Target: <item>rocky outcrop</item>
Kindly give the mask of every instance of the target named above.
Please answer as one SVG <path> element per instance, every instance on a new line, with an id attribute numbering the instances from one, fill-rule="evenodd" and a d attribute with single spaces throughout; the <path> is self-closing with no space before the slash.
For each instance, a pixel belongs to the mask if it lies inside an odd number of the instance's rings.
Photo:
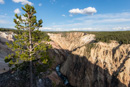
<path id="1" fill-rule="evenodd" d="M 89 48 L 89 44 L 90 42 L 94 42 L 95 38 L 94 39 L 95 35 L 90 34 L 78 33 L 67 33 L 65 37 L 64 38 L 62 34 L 48 34 L 55 44 L 61 48 L 59 49 L 54 48 L 55 52 L 53 51 L 55 56 L 59 55 L 56 58 L 56 63 L 54 64 L 60 64 L 62 65 L 60 71 L 66 76 L 67 76 L 71 85 L 77 87 L 129 87 L 130 85 L 130 44 L 120 44 L 115 41 L 111 41 L 111 43 L 106 43 L 100 42 L 96 43 L 92 43 L 93 45 L 91 49 Z M 63 61 L 60 62 L 61 58 Z M 90 49 L 89 51 L 87 50 Z"/>
<path id="2" fill-rule="evenodd" d="M 1 73 L 5 72 L 9 70 L 8 63 L 7 65 L 4 61 L 5 56 L 6 56 L 11 53 L 13 52 L 7 47 L 6 42 L 10 43 L 10 42 L 14 41 L 14 36 L 15 34 L 11 32 L 0 32 L 0 73 Z"/>
<path id="3" fill-rule="evenodd" d="M 28 68 L 25 68 L 23 72 L 20 72 L 22 71 L 17 69 L 17 71 L 10 71 L 0 74 L 0 87 L 31 87 L 30 84 L 30 77 L 29 76 L 30 72 Z M 34 76 L 33 74 L 33 82 L 32 87 L 53 87 L 52 82 L 48 77 L 40 78 L 38 76 Z M 41 76 L 44 76 L 45 74 L 46 73 L 42 73 Z"/>
<path id="4" fill-rule="evenodd" d="M 16 35 L 12 32 L 0 32 L 0 42 L 3 43 L 7 42 L 14 41 L 14 35 Z"/>
<path id="5" fill-rule="evenodd" d="M 63 48 L 61 49 L 70 50 L 68 51 L 74 50 L 74 49 L 82 46 L 86 44 L 94 41 L 95 39 L 95 35 L 91 34 L 87 34 L 87 36 L 85 33 L 79 32 L 73 32 L 75 33 L 70 33 L 62 34 L 64 33 L 56 34 L 49 33 L 47 34 L 51 37 L 49 38 L 56 43 L 61 47 Z"/>

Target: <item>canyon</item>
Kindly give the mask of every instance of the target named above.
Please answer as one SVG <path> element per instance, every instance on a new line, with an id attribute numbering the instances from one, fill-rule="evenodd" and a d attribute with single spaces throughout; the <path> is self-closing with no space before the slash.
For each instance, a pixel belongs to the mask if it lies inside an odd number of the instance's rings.
<path id="1" fill-rule="evenodd" d="M 53 44 L 52 43 L 54 53 L 50 53 L 53 55 L 55 55 L 55 59 L 56 63 L 55 63 L 54 67 L 56 67 L 56 65 L 61 64 L 61 66 L 60 70 L 63 75 L 67 76 L 68 79 L 70 84 L 75 87 L 129 87 L 130 85 L 130 44 L 120 44 L 116 41 L 112 41 L 109 43 L 99 42 L 95 42 L 95 35 L 91 34 L 88 34 L 80 32 L 76 32 L 72 33 L 66 33 L 66 35 L 60 34 L 48 34 Z M 91 45 L 91 49 L 90 47 Z"/>
<path id="2" fill-rule="evenodd" d="M 96 42 L 96 39 L 94 34 L 89 34 L 81 32 L 72 32 L 68 33 L 56 33 L 58 34 L 52 33 L 48 33 L 49 37 L 50 37 L 51 41 L 48 43 L 52 45 L 52 47 L 49 51 L 49 55 L 53 60 L 54 58 L 54 62 L 52 65 L 52 72 L 51 74 L 47 76 L 52 82 L 58 85 L 58 84 L 63 83 L 62 79 L 58 76 L 55 69 L 57 65 L 60 65 L 60 72 L 65 76 L 66 76 L 71 86 L 76 87 L 130 87 L 130 44 L 121 44 L 116 41 L 112 40 L 111 41 L 110 43 L 100 42 Z M 1 42 L 3 42 L 4 43 L 0 43 L 0 65 L 1 63 L 0 72 L 2 73 L 8 71 L 8 67 L 6 63 L 4 63 L 4 57 L 8 55 L 11 51 L 5 44 L 5 42 L 9 41 L 9 42 L 13 41 L 13 33 L 11 33 L 4 35 L 0 33 Z"/>

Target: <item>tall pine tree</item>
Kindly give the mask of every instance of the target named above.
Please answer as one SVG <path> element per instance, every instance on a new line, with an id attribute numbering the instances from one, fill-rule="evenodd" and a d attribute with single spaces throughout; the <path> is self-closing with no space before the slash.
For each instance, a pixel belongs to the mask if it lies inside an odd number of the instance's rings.
<path id="1" fill-rule="evenodd" d="M 47 50 L 51 46 L 46 44 L 47 41 L 42 41 L 44 40 L 48 40 L 48 38 L 45 34 L 43 37 L 43 33 L 40 31 L 39 30 L 40 26 L 41 28 L 42 26 L 43 21 L 41 20 L 37 21 L 36 16 L 34 15 L 36 12 L 35 8 L 34 7 L 27 4 L 26 4 L 24 9 L 22 6 L 22 8 L 25 12 L 25 14 L 21 15 L 23 16 L 15 14 L 16 19 L 14 19 L 14 23 L 16 24 L 15 28 L 16 27 L 18 31 L 18 33 L 19 34 L 15 35 L 15 41 L 11 44 L 6 44 L 15 52 L 9 55 L 5 58 L 5 62 L 8 62 L 10 66 L 13 65 L 15 65 L 15 69 L 21 69 L 21 71 L 23 67 L 29 64 L 30 72 L 30 84 L 32 84 L 33 78 L 32 79 L 34 72 L 37 73 L 44 71 L 51 65 L 51 60 L 49 58 Z M 31 87 L 33 86 L 31 85 L 30 85 Z"/>

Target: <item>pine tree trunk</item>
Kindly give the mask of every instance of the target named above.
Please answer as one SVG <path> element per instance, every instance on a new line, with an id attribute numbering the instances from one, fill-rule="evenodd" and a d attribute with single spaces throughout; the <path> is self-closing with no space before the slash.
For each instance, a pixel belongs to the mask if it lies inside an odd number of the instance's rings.
<path id="1" fill-rule="evenodd" d="M 30 61 L 30 87 L 33 87 L 33 79 L 32 66 L 32 61 Z"/>
<path id="2" fill-rule="evenodd" d="M 33 48 L 32 45 L 32 38 L 31 33 L 30 22 L 29 25 L 29 40 L 30 46 L 29 45 L 30 56 L 30 87 L 33 87 L 33 79 L 32 66 L 32 62 L 31 58 L 32 54 L 31 56 L 32 48 Z M 29 14 L 29 18 L 30 20 L 30 16 Z"/>
<path id="3" fill-rule="evenodd" d="M 32 60 L 30 59 L 30 87 L 33 87 L 32 83 L 33 85 L 33 79 L 32 66 Z M 30 57 L 31 59 L 32 54 L 31 56 L 32 49 L 32 45 L 31 36 L 31 30 L 29 28 L 29 37 L 30 49 Z"/>

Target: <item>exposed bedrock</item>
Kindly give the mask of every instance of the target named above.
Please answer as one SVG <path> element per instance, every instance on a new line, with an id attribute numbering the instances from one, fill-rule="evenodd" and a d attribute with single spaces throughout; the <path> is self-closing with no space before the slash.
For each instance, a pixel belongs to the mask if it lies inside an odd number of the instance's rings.
<path id="1" fill-rule="evenodd" d="M 1 32 L 0 30 L 0 74 L 9 70 L 8 64 L 4 62 L 4 60 L 5 56 L 6 56 L 11 53 L 13 52 L 7 47 L 6 42 L 10 42 L 9 43 L 13 41 L 14 41 L 14 35 L 16 35 L 12 32 Z"/>
<path id="2" fill-rule="evenodd" d="M 77 33 L 67 33 L 65 37 L 61 34 L 49 34 L 49 35 L 53 42 L 51 42 L 53 47 L 53 51 L 52 51 L 51 55 L 55 56 L 55 61 L 54 68 L 57 64 L 61 64 L 62 65 L 60 71 L 68 78 L 71 85 L 77 87 L 129 87 L 130 85 L 130 44 L 119 44 L 119 43 L 115 41 L 111 41 L 111 43 L 102 43 L 104 42 L 93 43 L 95 39 L 95 35 L 89 34 L 79 33 L 75 32 Z M 90 45 L 88 44 L 92 43 L 93 45 L 91 49 L 89 50 L 88 50 Z"/>
<path id="3" fill-rule="evenodd" d="M 130 44 L 119 44 L 119 43 L 115 41 L 111 41 L 110 43 L 99 42 L 95 43 L 95 35 L 78 32 L 73 32 L 75 33 L 59 34 L 55 34 L 49 33 L 50 39 L 53 41 L 49 42 L 52 46 L 52 50 L 51 48 L 49 52 L 51 58 L 55 58 L 52 67 L 54 69 L 52 73 L 48 76 L 55 84 L 60 84 L 61 80 L 58 76 L 55 71 L 55 67 L 59 64 L 61 65 L 60 72 L 64 75 L 66 76 L 69 81 L 70 84 L 75 87 L 130 87 Z M 0 32 L 0 62 L 1 66 L 0 69 L 0 73 L 2 73 L 9 69 L 6 63 L 4 63 L 4 57 L 11 53 L 12 52 L 5 44 L 5 42 L 8 42 L 13 41 L 13 34 L 9 33 L 4 33 Z M 3 69 L 5 68 L 6 70 Z"/>

